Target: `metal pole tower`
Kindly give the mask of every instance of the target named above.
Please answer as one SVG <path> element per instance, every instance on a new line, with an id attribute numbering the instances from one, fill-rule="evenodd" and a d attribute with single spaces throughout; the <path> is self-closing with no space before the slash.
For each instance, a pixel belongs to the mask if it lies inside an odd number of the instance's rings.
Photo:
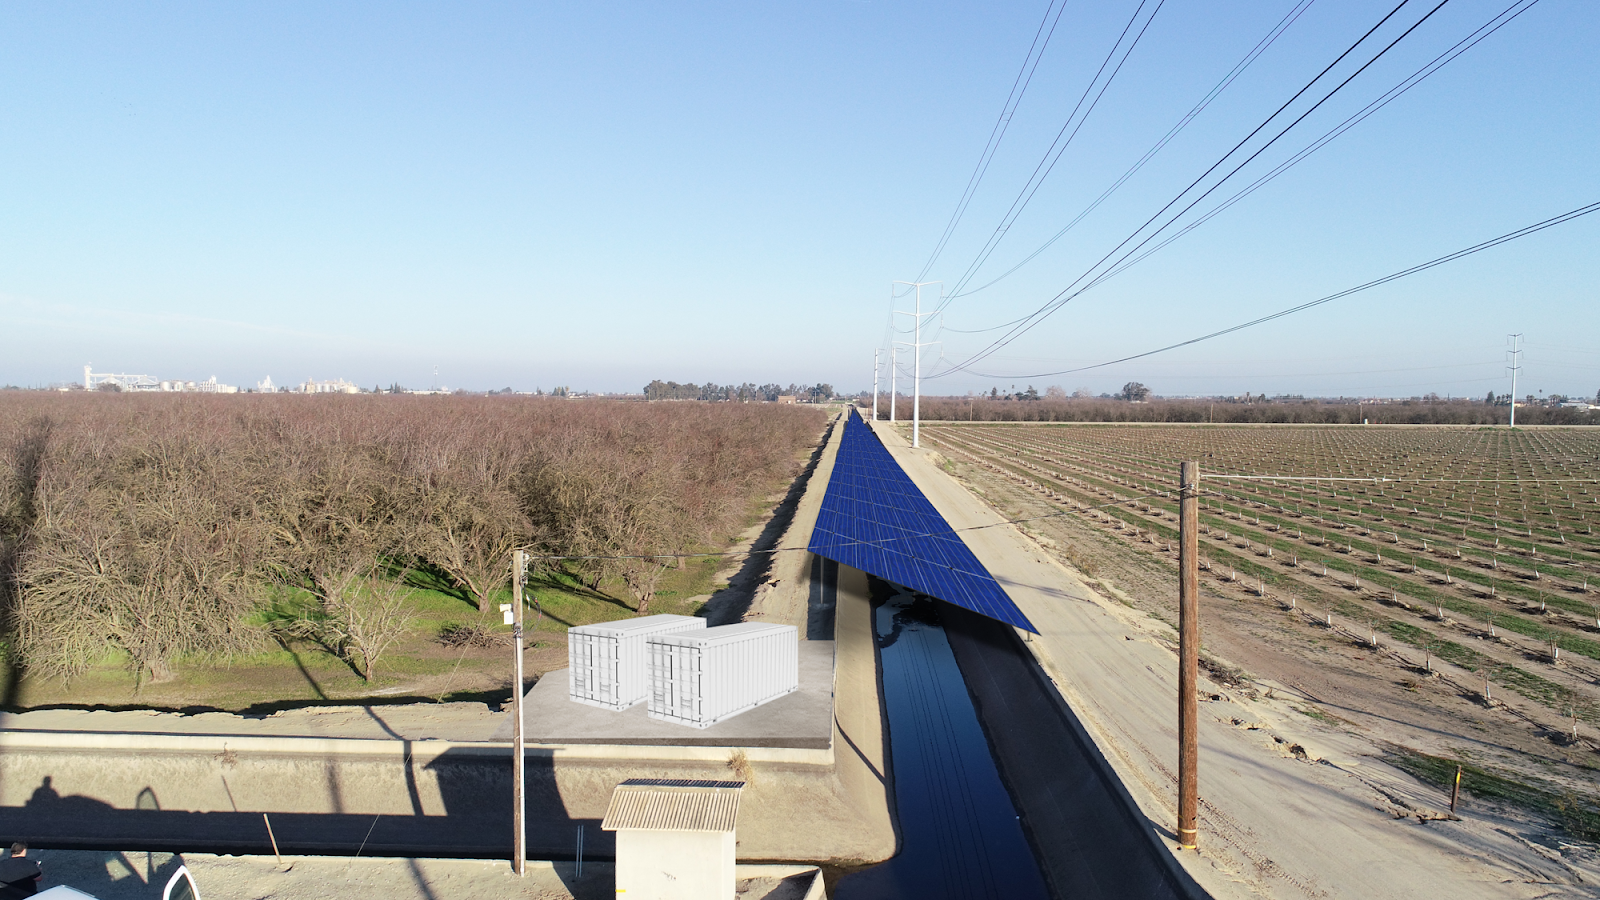
<path id="1" fill-rule="evenodd" d="M 874 368 L 873 389 L 872 412 L 872 420 L 876 422 L 878 414 L 878 399 L 879 387 L 880 359 L 881 349 L 875 349 L 874 354 Z"/>
<path id="2" fill-rule="evenodd" d="M 897 348 L 891 347 L 891 395 L 890 402 L 889 423 L 896 422 L 897 373 Z"/>
<path id="3" fill-rule="evenodd" d="M 1510 419 L 1510 427 L 1515 427 L 1515 412 L 1517 400 L 1517 376 L 1521 369 L 1520 360 L 1521 351 L 1520 345 L 1523 334 L 1518 333 L 1507 336 L 1512 348 L 1508 353 L 1511 363 L 1508 367 L 1512 377 Z"/>
<path id="4" fill-rule="evenodd" d="M 924 343 L 919 340 L 923 317 L 935 314 L 921 312 L 920 295 L 921 287 L 936 284 L 942 285 L 942 282 L 893 282 L 915 288 L 915 308 L 913 312 L 896 311 L 896 314 L 914 316 L 914 340 L 910 342 L 897 342 L 910 346 L 914 354 L 913 376 L 914 382 L 912 448 L 920 448 L 920 353 L 923 346 L 930 346 L 932 342 Z"/>

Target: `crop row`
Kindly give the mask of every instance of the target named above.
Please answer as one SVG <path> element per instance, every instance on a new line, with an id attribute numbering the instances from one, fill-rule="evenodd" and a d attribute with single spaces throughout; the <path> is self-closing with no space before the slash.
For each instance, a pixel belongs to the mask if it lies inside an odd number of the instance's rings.
<path id="1" fill-rule="evenodd" d="M 1475 671 L 1493 669 L 1518 692 L 1554 708 L 1596 683 L 1600 622 L 1588 597 L 1588 573 L 1597 570 L 1594 544 L 1564 532 L 1567 542 L 1539 543 L 1551 521 L 1586 523 L 1595 483 L 1581 480 L 1587 443 L 1547 433 L 1516 447 L 1533 459 L 1506 452 L 1504 433 L 1447 433 L 1379 431 L 1368 441 L 1345 434 L 1306 434 L 1334 429 L 1236 429 L 938 426 L 925 428 L 925 438 L 941 449 L 965 457 L 1086 515 L 1144 539 L 1155 553 L 1168 553 L 1176 532 L 1176 503 L 1171 499 L 1179 459 L 1196 458 L 1212 473 L 1311 477 L 1339 471 L 1371 477 L 1376 465 L 1393 481 L 1366 484 L 1205 480 L 1202 532 L 1213 577 L 1264 599 L 1271 591 L 1295 608 L 1302 593 L 1343 616 L 1369 618 L 1373 629 Z M 1494 480 L 1472 483 L 1507 499 L 1561 502 L 1576 515 L 1520 518 L 1503 530 L 1494 516 L 1458 515 L 1450 497 L 1466 482 L 1429 482 L 1466 471 Z M 1471 640 L 1477 651 L 1452 638 Z"/>

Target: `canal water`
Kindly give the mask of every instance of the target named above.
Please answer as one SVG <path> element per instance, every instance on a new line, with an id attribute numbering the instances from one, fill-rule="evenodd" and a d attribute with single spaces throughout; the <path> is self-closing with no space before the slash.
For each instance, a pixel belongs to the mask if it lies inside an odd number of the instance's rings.
<path id="1" fill-rule="evenodd" d="M 961 673 L 938 618 L 937 602 L 873 579 L 874 623 L 881 659 L 895 798 L 901 834 L 901 852 L 890 861 L 841 879 L 834 888 L 837 900 L 990 900 L 1046 900 L 1049 894 L 1010 797 L 999 775 Z"/>

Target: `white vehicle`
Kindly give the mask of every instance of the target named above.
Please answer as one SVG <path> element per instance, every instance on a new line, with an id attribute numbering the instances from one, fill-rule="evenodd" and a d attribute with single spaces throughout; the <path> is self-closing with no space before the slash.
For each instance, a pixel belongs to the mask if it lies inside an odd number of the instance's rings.
<path id="1" fill-rule="evenodd" d="M 181 866 L 167 882 L 162 895 L 162 900 L 200 900 L 200 895 L 189 870 L 185 866 Z M 47 900 L 98 900 L 94 896 L 69 886 L 59 885 L 39 892 L 33 896 Z"/>
<path id="2" fill-rule="evenodd" d="M 181 865 L 169 880 L 164 890 L 162 900 L 201 900 L 200 895 L 191 874 L 186 866 Z"/>

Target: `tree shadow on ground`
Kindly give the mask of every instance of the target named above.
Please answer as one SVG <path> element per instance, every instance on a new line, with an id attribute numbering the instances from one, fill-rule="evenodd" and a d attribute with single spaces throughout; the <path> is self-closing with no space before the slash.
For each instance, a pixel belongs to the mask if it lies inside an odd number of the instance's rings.
<path id="1" fill-rule="evenodd" d="M 441 594 L 458 599 L 477 610 L 477 601 L 466 588 L 456 584 L 447 574 L 433 566 L 425 563 L 420 563 L 407 569 L 401 569 L 391 561 L 386 565 L 386 573 L 393 577 L 404 577 L 404 585 Z"/>
<path id="2" fill-rule="evenodd" d="M 740 622 L 752 605 L 757 589 L 768 580 L 776 554 L 764 551 L 775 550 L 792 523 L 798 506 L 838 424 L 832 421 L 813 451 L 804 469 L 791 483 L 784 497 L 774 509 L 772 516 L 752 544 L 739 570 L 722 590 L 715 592 L 707 602 L 705 608 L 708 624 L 713 626 Z"/>

